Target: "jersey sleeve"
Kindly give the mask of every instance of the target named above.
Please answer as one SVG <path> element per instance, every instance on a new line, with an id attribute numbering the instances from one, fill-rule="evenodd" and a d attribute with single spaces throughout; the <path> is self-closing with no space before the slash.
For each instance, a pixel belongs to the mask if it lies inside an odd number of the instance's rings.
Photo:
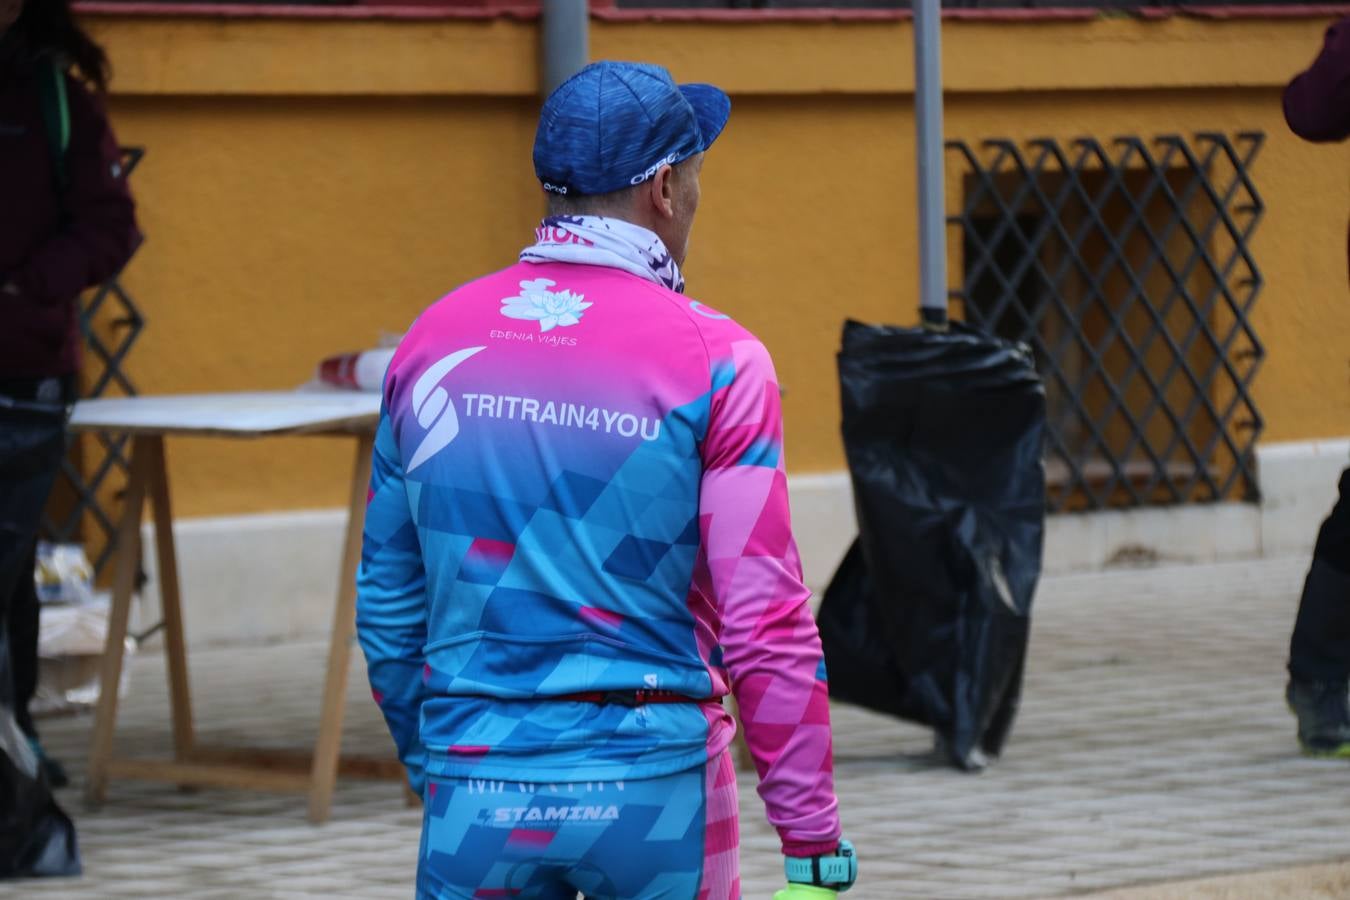
<path id="1" fill-rule="evenodd" d="M 426 577 L 416 529 L 405 485 L 404 474 L 387 409 L 382 413 L 374 445 L 371 478 L 363 537 L 362 557 L 357 576 L 356 624 L 359 641 L 364 652 L 373 696 L 386 721 L 408 775 L 410 787 L 420 796 L 424 781 L 424 752 L 419 733 L 419 718 L 423 695 L 424 646 L 427 640 Z"/>
<path id="2" fill-rule="evenodd" d="M 704 470 L 700 490 L 700 531 L 721 624 L 720 643 L 760 782 L 758 790 L 787 855 L 801 856 L 832 851 L 841 835 L 832 775 L 832 750 L 827 687 L 820 641 L 791 530 L 787 483 L 783 461 L 779 389 L 770 357 L 760 341 L 747 337 L 727 343 L 723 358 L 712 359 L 712 390 L 708 429 L 701 450 Z"/>

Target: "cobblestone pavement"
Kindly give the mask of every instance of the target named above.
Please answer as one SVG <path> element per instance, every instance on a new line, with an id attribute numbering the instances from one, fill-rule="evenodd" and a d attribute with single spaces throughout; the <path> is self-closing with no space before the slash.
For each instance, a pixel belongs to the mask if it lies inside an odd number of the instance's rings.
<path id="1" fill-rule="evenodd" d="M 1046 580 L 1037 601 L 1023 709 L 1004 758 L 983 775 L 962 774 L 934 763 L 928 731 L 843 706 L 835 707 L 836 765 L 846 832 L 861 850 L 863 879 L 850 898 L 1039 898 L 1127 885 L 1350 858 L 1350 763 L 1307 760 L 1297 754 L 1292 719 L 1283 707 L 1283 662 L 1305 560 L 1291 559 L 1182 568 L 1129 569 Z M 101 811 L 83 810 L 74 787 L 60 795 L 77 818 L 86 869 L 84 878 L 0 886 L 0 898 L 410 898 L 420 820 L 390 783 L 342 781 L 329 825 L 308 826 L 302 797 L 213 790 L 184 794 L 164 785 L 114 781 Z M 314 734 L 324 652 L 320 644 L 196 650 L 190 659 L 202 740 L 300 747 Z M 136 659 L 117 739 L 125 752 L 159 752 L 168 746 L 163 666 L 158 654 L 145 652 Z M 780 883 L 780 857 L 749 777 L 742 776 L 745 900 L 765 900 Z M 387 739 L 355 666 L 345 744 L 349 751 L 383 752 Z M 46 721 L 47 744 L 80 781 L 90 720 L 82 717 Z"/>

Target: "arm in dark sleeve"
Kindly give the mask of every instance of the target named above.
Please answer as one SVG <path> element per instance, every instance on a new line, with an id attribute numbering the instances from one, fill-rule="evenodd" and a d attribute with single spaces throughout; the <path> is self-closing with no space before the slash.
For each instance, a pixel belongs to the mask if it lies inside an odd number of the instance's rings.
<path id="1" fill-rule="evenodd" d="M 1322 51 L 1310 67 L 1291 81 L 1284 91 L 1283 105 L 1286 122 L 1295 134 L 1309 141 L 1324 142 L 1341 140 L 1350 137 L 1350 18 L 1345 18 L 1328 29 Z"/>
<path id="2" fill-rule="evenodd" d="M 67 76 L 70 123 L 70 137 L 66 157 L 69 184 L 63 200 L 68 219 L 53 237 L 44 243 L 10 276 L 21 293 L 41 303 L 64 303 L 75 297 L 80 291 L 115 275 L 130 258 L 142 239 L 136 223 L 133 203 L 120 160 L 120 151 L 100 102 L 73 79 Z"/>

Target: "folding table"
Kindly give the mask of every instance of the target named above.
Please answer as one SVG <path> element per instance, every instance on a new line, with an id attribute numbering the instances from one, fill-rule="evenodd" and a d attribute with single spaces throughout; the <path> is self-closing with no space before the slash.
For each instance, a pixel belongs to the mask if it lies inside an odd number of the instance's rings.
<path id="1" fill-rule="evenodd" d="M 328 819 L 337 773 L 401 780 L 404 771 L 392 753 L 385 759 L 339 758 L 350 650 L 354 639 L 355 579 L 360 553 L 374 433 L 378 419 L 380 395 L 362 392 L 288 391 L 95 399 L 77 403 L 70 423 L 71 431 L 120 433 L 131 435 L 130 478 L 117 531 L 112 600 L 89 762 L 86 801 L 101 804 L 109 778 L 149 779 L 181 784 L 308 793 L 310 820 L 318 824 Z M 349 507 L 317 739 L 312 752 L 202 746 L 195 739 L 165 449 L 168 435 L 257 440 L 280 435 L 353 439 L 356 451 L 349 488 Z M 174 752 L 171 759 L 152 760 L 113 757 L 112 746 L 129 613 L 141 558 L 141 520 L 146 498 L 151 503 L 168 675 Z"/>

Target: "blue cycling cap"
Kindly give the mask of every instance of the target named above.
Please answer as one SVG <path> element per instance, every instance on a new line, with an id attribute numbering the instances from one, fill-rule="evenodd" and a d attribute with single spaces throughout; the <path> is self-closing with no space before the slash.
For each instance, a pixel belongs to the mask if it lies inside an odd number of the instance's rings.
<path id="1" fill-rule="evenodd" d="M 708 149 L 722 131 L 730 114 L 730 101 L 725 92 L 709 84 L 676 84 L 668 71 L 660 66 L 628 62 L 600 61 L 587 66 L 557 88 L 543 104 L 533 151 L 534 170 L 546 191 L 562 195 L 591 195 L 608 193 L 649 180 L 664 165 L 673 165 Z"/>

